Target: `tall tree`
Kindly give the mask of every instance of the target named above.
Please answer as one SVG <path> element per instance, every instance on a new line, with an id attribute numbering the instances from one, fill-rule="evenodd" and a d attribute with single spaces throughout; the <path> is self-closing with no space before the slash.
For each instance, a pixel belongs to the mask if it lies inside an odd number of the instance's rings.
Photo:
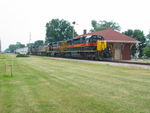
<path id="1" fill-rule="evenodd" d="M 46 42 L 59 41 L 65 40 L 67 39 L 71 39 L 72 37 L 77 35 L 77 34 L 74 29 L 69 22 L 63 19 L 59 20 L 60 19 L 53 19 L 47 23 L 46 26 Z M 74 36 L 73 34 L 74 32 Z"/>
<path id="2" fill-rule="evenodd" d="M 38 40 L 34 42 L 34 46 L 39 46 L 44 45 L 44 41 L 42 40 Z"/>
<path id="3" fill-rule="evenodd" d="M 150 31 L 149 33 L 146 37 L 146 46 L 147 47 L 143 48 L 143 52 L 144 56 L 148 57 L 149 59 L 150 57 Z"/>
<path id="4" fill-rule="evenodd" d="M 115 30 L 120 31 L 121 28 L 118 23 L 111 21 L 105 21 L 105 20 L 97 22 L 96 20 L 92 20 L 91 23 L 91 24 L 93 28 L 94 29 L 91 29 L 92 32 L 102 30 L 109 29 L 111 29 Z"/>
<path id="5" fill-rule="evenodd" d="M 150 45 L 147 45 L 143 50 L 144 57 L 145 56 L 149 58 L 150 58 Z"/>
<path id="6" fill-rule="evenodd" d="M 146 37 L 146 44 L 149 45 L 150 45 L 150 30 L 149 33 Z"/>
<path id="7" fill-rule="evenodd" d="M 142 57 L 143 55 L 143 49 L 146 45 L 145 40 L 146 42 L 146 39 L 144 35 L 143 31 L 142 31 L 138 29 L 132 30 L 130 29 L 122 33 L 129 36 L 141 42 L 139 43 L 138 47 L 139 51 L 140 52 L 139 57 Z M 132 48 L 132 55 L 134 56 L 137 50 L 137 47 L 134 45 Z"/>

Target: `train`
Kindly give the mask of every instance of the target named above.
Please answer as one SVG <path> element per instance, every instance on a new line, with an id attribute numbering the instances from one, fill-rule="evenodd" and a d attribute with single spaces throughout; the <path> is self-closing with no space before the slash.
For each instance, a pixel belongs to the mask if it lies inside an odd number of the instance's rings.
<path id="1" fill-rule="evenodd" d="M 62 57 L 75 58 L 99 60 L 107 59 L 111 59 L 112 55 L 111 47 L 108 47 L 107 42 L 102 36 L 96 35 L 89 35 L 87 36 L 82 37 L 71 39 L 70 39 L 63 41 L 52 42 L 47 44 L 47 45 L 40 46 L 34 47 L 29 47 L 28 50 L 28 54 L 35 55 L 49 56 L 58 57 Z"/>

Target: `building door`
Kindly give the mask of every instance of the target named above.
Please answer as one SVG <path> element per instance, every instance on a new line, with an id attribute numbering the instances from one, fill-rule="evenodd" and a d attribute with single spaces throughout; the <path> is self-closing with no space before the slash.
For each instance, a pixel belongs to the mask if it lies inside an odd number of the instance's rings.
<path id="1" fill-rule="evenodd" d="M 115 52 L 114 59 L 117 60 L 121 60 L 121 45 L 116 45 L 115 48 Z"/>
<path id="2" fill-rule="evenodd" d="M 122 52 L 122 59 L 125 60 L 131 60 L 131 49 L 132 45 L 130 44 L 124 44 L 124 46 Z"/>

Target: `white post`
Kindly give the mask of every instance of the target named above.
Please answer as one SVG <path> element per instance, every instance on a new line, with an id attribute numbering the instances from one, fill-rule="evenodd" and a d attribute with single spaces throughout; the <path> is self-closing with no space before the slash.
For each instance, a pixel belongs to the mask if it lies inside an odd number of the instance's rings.
<path id="1" fill-rule="evenodd" d="M 29 43 L 30 45 L 31 37 L 31 31 L 29 34 Z"/>
<path id="2" fill-rule="evenodd" d="M 139 43 L 136 43 L 136 51 L 135 56 L 137 60 L 139 57 L 140 52 L 139 49 Z"/>
<path id="3" fill-rule="evenodd" d="M 0 54 L 1 52 L 1 37 L 0 39 Z"/>

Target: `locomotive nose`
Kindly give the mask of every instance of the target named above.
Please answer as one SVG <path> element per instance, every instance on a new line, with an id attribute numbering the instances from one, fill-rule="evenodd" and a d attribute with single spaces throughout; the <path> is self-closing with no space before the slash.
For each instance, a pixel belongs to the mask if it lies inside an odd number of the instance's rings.
<path id="1" fill-rule="evenodd" d="M 101 51 L 105 49 L 107 46 L 107 45 L 106 41 L 104 41 L 98 40 L 97 43 L 97 51 Z"/>

